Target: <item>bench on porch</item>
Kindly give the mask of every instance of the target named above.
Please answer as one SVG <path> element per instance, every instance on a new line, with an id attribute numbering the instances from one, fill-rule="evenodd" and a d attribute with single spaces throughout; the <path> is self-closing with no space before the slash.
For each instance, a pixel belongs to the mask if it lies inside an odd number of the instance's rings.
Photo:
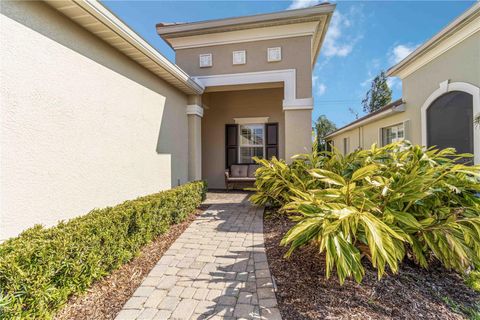
<path id="1" fill-rule="evenodd" d="M 233 190 L 236 184 L 254 183 L 256 179 L 255 176 L 255 172 L 260 166 L 256 164 L 234 164 L 230 166 L 230 168 L 225 170 L 225 185 L 228 192 L 230 184 Z"/>

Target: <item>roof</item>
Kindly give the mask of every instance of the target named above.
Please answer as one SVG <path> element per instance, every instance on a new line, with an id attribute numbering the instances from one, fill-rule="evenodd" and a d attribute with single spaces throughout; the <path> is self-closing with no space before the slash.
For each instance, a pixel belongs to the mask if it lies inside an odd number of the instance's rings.
<path id="1" fill-rule="evenodd" d="M 462 41 L 469 36 L 472 35 L 480 30 L 480 2 L 477 2 L 471 7 L 429 40 L 415 50 L 402 60 L 387 71 L 387 76 L 398 76 L 416 60 L 425 57 L 425 63 L 444 52 L 456 44 Z M 427 59 L 427 53 L 433 52 L 438 51 L 431 57 Z M 441 44 L 449 41 L 450 43 L 442 48 Z M 410 73 L 414 71 L 413 69 Z"/>
<path id="2" fill-rule="evenodd" d="M 325 138 L 329 138 L 337 135 L 345 131 L 353 129 L 360 126 L 388 116 L 398 112 L 404 112 L 404 102 L 402 98 L 394 101 L 384 106 L 379 109 L 364 116 L 328 134 Z"/>
<path id="3" fill-rule="evenodd" d="M 69 18 L 106 42 L 158 76 L 187 94 L 199 94 L 203 92 L 203 86 L 195 81 L 184 71 L 176 65 L 171 62 L 154 48 L 99 2 L 90 0 L 69 0 L 65 1 L 45 0 L 49 5 L 56 9 Z"/>
<path id="4" fill-rule="evenodd" d="M 157 32 L 173 49 L 179 49 L 175 39 L 210 34 L 230 32 L 259 28 L 264 28 L 261 33 L 265 33 L 269 27 L 277 27 L 312 22 L 316 23 L 314 30 L 310 33 L 314 36 L 312 57 L 315 61 L 327 30 L 332 15 L 335 8 L 335 4 L 324 3 L 311 7 L 264 14 L 219 19 L 184 23 L 169 23 L 163 22 L 157 24 Z M 288 37 L 288 29 L 284 31 L 284 37 Z"/>

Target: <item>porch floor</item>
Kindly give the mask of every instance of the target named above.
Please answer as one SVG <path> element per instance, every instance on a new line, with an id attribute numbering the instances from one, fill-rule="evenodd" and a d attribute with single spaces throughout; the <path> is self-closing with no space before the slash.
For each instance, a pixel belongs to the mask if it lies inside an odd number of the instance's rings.
<path id="1" fill-rule="evenodd" d="M 228 193 L 222 192 L 208 193 L 205 203 L 210 205 L 207 210 L 196 219 L 175 242 L 158 262 L 115 319 L 271 319 L 281 319 L 277 304 L 272 280 L 265 252 L 263 233 L 263 208 L 252 206 L 248 200 L 248 194 L 233 191 Z"/>

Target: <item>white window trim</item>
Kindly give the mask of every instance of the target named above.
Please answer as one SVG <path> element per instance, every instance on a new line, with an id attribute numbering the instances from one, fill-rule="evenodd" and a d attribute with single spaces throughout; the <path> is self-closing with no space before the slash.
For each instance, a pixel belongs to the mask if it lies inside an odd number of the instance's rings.
<path id="1" fill-rule="evenodd" d="M 269 117 L 250 117 L 248 118 L 233 118 L 236 125 L 237 124 L 241 124 L 239 125 L 246 124 L 263 124 L 268 123 L 268 121 Z"/>
<path id="2" fill-rule="evenodd" d="M 407 132 L 408 128 L 409 127 L 405 124 L 411 120 L 407 119 L 399 122 L 397 122 L 399 121 L 390 123 L 392 124 L 385 125 L 379 128 L 378 133 L 378 146 L 382 147 L 385 146 L 383 142 L 383 136 L 382 132 L 384 128 L 385 129 L 396 126 L 401 125 L 403 126 L 404 135 L 403 140 L 408 140 L 407 138 L 409 133 Z"/>
<path id="3" fill-rule="evenodd" d="M 242 145 L 241 142 L 241 126 L 244 125 L 258 125 L 263 127 L 263 157 L 265 157 L 266 148 L 265 137 L 266 139 L 265 123 L 241 123 L 243 124 L 239 124 L 238 133 L 238 161 L 241 165 L 242 164 L 241 159 L 241 148 L 244 147 L 261 147 L 258 145 Z"/>
<path id="4" fill-rule="evenodd" d="M 421 108 L 421 131 L 422 145 L 427 147 L 427 110 L 436 99 L 446 93 L 454 91 L 462 91 L 471 94 L 473 99 L 473 116 L 480 115 L 480 88 L 471 84 L 463 82 L 454 82 L 450 83 L 448 79 L 439 84 L 439 88 L 434 91 L 426 100 Z M 478 126 L 474 126 L 473 130 L 474 156 L 474 164 L 480 164 L 480 129 Z"/>

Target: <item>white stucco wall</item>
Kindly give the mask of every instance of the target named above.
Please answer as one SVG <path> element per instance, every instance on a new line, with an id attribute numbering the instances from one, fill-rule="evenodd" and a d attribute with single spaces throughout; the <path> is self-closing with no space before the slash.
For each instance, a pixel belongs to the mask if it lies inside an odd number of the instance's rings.
<path id="1" fill-rule="evenodd" d="M 188 163 L 188 134 L 185 110 L 187 99 L 185 95 L 95 37 L 43 3 L 35 2 L 2 2 L 1 28 L 0 113 L 1 134 L 0 139 L 0 240 L 10 237 L 35 224 L 54 225 L 61 219 L 67 219 L 84 214 L 93 208 L 116 204 L 128 199 L 158 191 L 187 181 Z"/>

